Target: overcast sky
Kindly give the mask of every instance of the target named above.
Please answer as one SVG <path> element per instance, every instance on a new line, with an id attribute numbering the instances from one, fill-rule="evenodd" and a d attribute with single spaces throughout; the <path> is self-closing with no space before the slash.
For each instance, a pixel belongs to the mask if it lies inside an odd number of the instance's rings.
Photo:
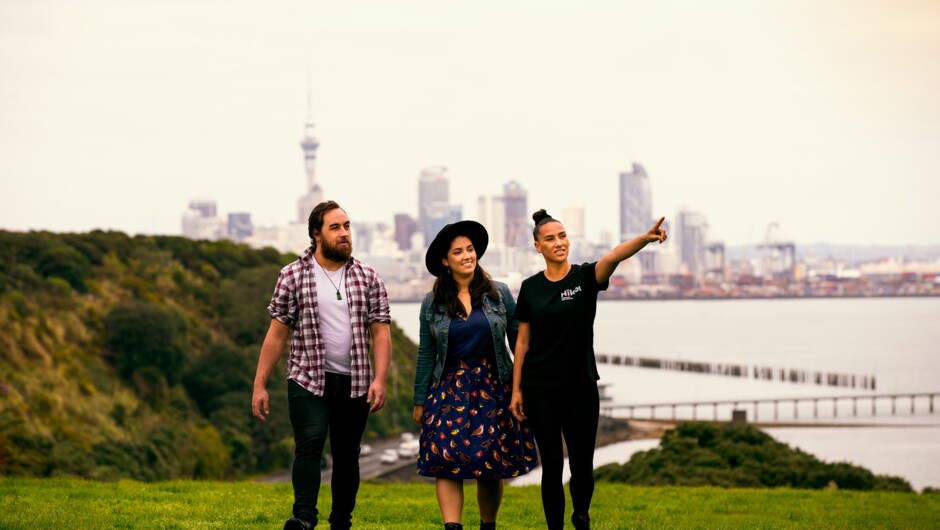
<path id="1" fill-rule="evenodd" d="M 417 177 L 423 166 L 448 166 L 453 201 L 464 204 L 465 217 L 475 218 L 480 193 L 500 193 L 503 182 L 516 180 L 529 190 L 530 210 L 544 207 L 558 215 L 573 202 L 585 203 L 588 236 L 618 232 L 618 173 L 637 160 L 651 175 L 654 214 L 672 218 L 682 205 L 705 213 L 710 225 L 709 238 L 732 244 L 759 243 L 771 221 L 780 224 L 780 236 L 802 243 L 939 244 L 940 236 L 940 3 L 935 0 L 493 1 L 412 1 L 0 0 L 0 228 L 81 231 L 105 227 L 133 233 L 179 234 L 181 214 L 192 197 L 214 197 L 221 212 L 249 211 L 257 224 L 283 224 L 292 219 L 305 179 L 299 143 L 307 110 L 307 77 L 311 80 L 315 134 L 320 142 L 318 176 L 327 196 L 341 202 L 355 220 L 390 221 L 395 212 L 417 213 Z"/>

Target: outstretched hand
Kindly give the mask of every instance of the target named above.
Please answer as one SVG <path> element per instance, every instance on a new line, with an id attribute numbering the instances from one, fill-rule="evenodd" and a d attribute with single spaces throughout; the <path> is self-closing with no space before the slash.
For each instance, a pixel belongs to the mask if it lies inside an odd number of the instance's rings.
<path id="1" fill-rule="evenodd" d="M 666 241 L 667 237 L 666 230 L 660 227 L 666 217 L 661 217 L 649 231 L 643 236 L 646 242 L 649 243 L 658 241 L 660 244 Z"/>

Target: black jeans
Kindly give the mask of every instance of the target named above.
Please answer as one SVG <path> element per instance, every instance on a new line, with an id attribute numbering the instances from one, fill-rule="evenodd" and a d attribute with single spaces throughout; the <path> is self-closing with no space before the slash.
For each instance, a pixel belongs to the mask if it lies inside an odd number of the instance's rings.
<path id="1" fill-rule="evenodd" d="M 292 478 L 295 500 L 293 507 L 293 516 L 317 524 L 317 503 L 321 478 L 320 463 L 325 443 L 329 434 L 333 463 L 333 470 L 331 483 L 333 502 L 329 521 L 332 528 L 349 528 L 359 486 L 359 454 L 361 440 L 369 414 L 369 406 L 366 395 L 355 398 L 350 397 L 351 377 L 326 372 L 325 392 L 322 397 L 316 396 L 292 380 L 288 381 L 288 394 L 289 414 L 295 438 L 295 455 L 292 470 Z"/>
<path id="2" fill-rule="evenodd" d="M 524 411 L 535 436 L 542 468 L 541 494 L 547 525 L 550 530 L 563 529 L 565 516 L 565 494 L 562 480 L 564 460 L 562 436 L 567 447 L 571 477 L 569 486 L 574 512 L 583 515 L 588 514 L 594 490 L 593 463 L 599 416 L 599 396 L 596 382 L 590 384 L 554 387 L 522 386 Z"/>

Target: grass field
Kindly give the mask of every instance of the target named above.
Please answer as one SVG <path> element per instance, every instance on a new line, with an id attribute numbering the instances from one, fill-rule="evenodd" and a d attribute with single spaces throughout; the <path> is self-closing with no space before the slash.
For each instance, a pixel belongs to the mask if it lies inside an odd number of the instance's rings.
<path id="1" fill-rule="evenodd" d="M 267 485 L 248 482 L 176 482 L 148 483 L 130 482 L 104 483 L 51 479 L 0 479 L 0 529 L 68 528 L 89 529 L 134 528 L 188 529 L 193 528 L 279 529 L 290 513 L 292 494 L 290 484 Z M 658 528 L 760 528 L 764 529 L 849 528 L 940 528 L 940 495 L 837 491 L 775 490 L 730 490 L 714 488 L 634 487 L 604 483 L 597 486 L 592 509 L 593 529 Z M 383 529 L 442 529 L 433 486 L 425 483 L 403 484 L 363 483 L 361 487 L 353 523 L 356 528 Z M 545 528 L 538 487 L 507 487 L 498 523 L 501 529 Z M 468 481 L 464 519 L 468 530 L 477 527 L 475 488 Z M 323 487 L 319 504 L 324 524 L 330 503 L 330 489 Z"/>

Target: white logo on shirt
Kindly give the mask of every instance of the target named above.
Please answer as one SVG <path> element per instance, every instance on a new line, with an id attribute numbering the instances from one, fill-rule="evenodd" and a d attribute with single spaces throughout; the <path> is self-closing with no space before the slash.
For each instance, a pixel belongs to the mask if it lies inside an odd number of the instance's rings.
<path id="1" fill-rule="evenodd" d="M 561 301 L 568 301 L 574 299 L 574 295 L 582 290 L 581 286 L 578 286 L 573 289 L 568 289 L 564 290 L 561 294 Z"/>

